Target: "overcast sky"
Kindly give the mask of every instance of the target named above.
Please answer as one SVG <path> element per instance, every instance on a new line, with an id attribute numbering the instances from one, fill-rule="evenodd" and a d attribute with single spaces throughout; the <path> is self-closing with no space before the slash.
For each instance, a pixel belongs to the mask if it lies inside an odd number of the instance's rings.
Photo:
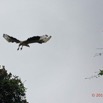
<path id="1" fill-rule="evenodd" d="M 103 48 L 103 0 L 0 0 L 0 49 L 0 64 L 5 66 L 8 72 L 9 72 L 20 77 L 22 81 L 27 81 L 23 83 L 27 89 L 26 95 L 28 102 L 33 103 L 103 103 L 103 77 L 90 79 L 90 80 L 84 78 L 94 75 L 99 69 L 103 69 L 103 55 L 94 57 L 95 54 L 98 53 L 103 52 L 102 50 L 96 48 Z M 37 35 L 42 35 L 47 34 L 52 36 L 51 40 L 46 43 L 42 44 L 30 44 L 30 48 L 24 47 L 22 51 L 17 51 L 18 44 L 8 43 L 2 36 L 3 32 L 9 35 L 17 38 L 21 40 L 24 40 L 30 37 Z M 93 92 L 95 95 L 99 93 L 102 94 L 102 97 L 92 97 Z"/>

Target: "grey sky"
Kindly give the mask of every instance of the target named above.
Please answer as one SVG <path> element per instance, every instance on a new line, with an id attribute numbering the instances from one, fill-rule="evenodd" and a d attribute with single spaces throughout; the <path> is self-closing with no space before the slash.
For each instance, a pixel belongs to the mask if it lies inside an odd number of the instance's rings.
<path id="1" fill-rule="evenodd" d="M 0 43 L 0 54 L 1 62 L 0 60 L 1 65 L 5 65 L 7 70 L 15 75 L 18 75 L 24 82 L 26 79 L 25 86 L 27 89 L 27 100 L 31 103 L 100 103 L 103 101 L 103 97 L 92 97 L 92 93 L 103 93 L 103 77 L 97 78 L 89 80 L 83 79 L 95 74 L 94 72 L 99 71 L 97 70 L 102 69 L 103 65 L 103 56 L 98 56 L 94 58 L 95 53 L 103 52 L 103 50 L 98 50 L 95 48 L 103 47 L 103 0 L 7 0 L 0 0 L 0 32 L 1 36 Z M 43 35 L 45 34 L 52 35 L 52 39 L 46 43 L 41 45 L 39 44 L 32 44 L 30 48 L 24 47 L 22 51 L 17 51 L 17 44 L 7 43 L 2 37 L 2 33 L 6 33 L 19 39 L 22 40 L 26 39 L 35 35 Z"/>

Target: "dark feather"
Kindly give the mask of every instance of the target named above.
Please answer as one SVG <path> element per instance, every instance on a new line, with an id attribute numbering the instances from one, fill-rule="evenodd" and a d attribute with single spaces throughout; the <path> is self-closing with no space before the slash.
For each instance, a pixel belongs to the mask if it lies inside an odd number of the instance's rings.
<path id="1" fill-rule="evenodd" d="M 24 42 L 28 44 L 31 43 L 39 43 L 40 37 L 41 36 L 34 36 L 29 38 L 25 41 Z"/>
<path id="2" fill-rule="evenodd" d="M 13 42 L 20 43 L 20 40 L 17 39 L 13 37 L 6 34 L 3 34 L 3 36 L 8 42 L 12 42 L 13 44 Z"/>

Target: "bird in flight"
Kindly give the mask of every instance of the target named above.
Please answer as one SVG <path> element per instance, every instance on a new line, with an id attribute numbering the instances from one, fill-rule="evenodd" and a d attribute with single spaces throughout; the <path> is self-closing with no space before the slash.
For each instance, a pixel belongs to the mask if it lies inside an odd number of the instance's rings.
<path id="1" fill-rule="evenodd" d="M 30 47 L 29 44 L 34 43 L 39 43 L 40 44 L 45 43 L 50 40 L 52 36 L 45 35 L 41 36 L 34 36 L 27 39 L 28 40 L 21 41 L 13 37 L 6 34 L 3 34 L 3 36 L 8 42 L 15 43 L 13 42 L 18 43 L 19 43 L 17 50 L 21 49 L 22 51 L 24 45 L 25 46 Z"/>

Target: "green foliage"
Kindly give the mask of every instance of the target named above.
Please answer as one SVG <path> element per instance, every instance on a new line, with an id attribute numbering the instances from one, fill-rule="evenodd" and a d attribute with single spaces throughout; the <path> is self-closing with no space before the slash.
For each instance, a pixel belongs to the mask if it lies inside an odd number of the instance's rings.
<path id="1" fill-rule="evenodd" d="M 97 74 L 101 76 L 103 75 L 103 70 L 99 70 L 101 71 Z"/>
<path id="2" fill-rule="evenodd" d="M 103 76 L 103 70 L 99 70 L 98 74 L 92 76 L 87 78 L 84 79 L 87 79 L 98 78 L 98 77 Z M 96 71 L 96 73 L 97 73 L 97 72 Z"/>
<path id="3" fill-rule="evenodd" d="M 21 79 L 18 78 L 18 76 L 14 76 L 10 73 L 8 74 L 6 70 L 3 68 L 4 69 L 0 69 L 0 103 L 27 103 L 27 101 L 25 96 L 25 92 L 26 88 L 25 88 L 23 83 L 22 83 Z"/>

